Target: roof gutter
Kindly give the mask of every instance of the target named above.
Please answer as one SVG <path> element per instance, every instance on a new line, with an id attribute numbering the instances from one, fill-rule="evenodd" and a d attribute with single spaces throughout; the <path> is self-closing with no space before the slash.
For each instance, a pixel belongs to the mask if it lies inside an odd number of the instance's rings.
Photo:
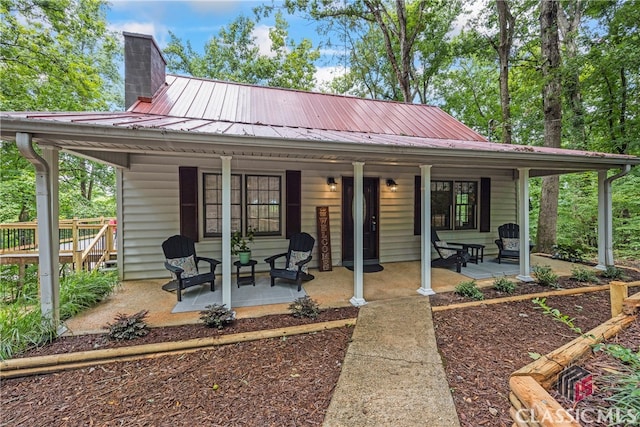
<path id="1" fill-rule="evenodd" d="M 36 171 L 36 202 L 38 223 L 37 228 L 39 247 L 39 270 L 41 314 L 46 318 L 51 321 L 55 328 L 59 325 L 59 282 L 57 276 L 56 259 L 54 263 L 54 253 L 53 234 L 53 222 L 51 204 L 50 181 L 50 168 L 46 161 L 36 153 L 32 145 L 32 136 L 27 133 L 17 132 L 16 137 L 16 144 L 20 154 L 33 165 Z"/>
<path id="2" fill-rule="evenodd" d="M 613 181 L 623 177 L 629 173 L 631 169 L 631 165 L 629 164 L 625 164 L 620 172 L 612 176 L 607 178 L 606 181 L 607 185 L 611 185 Z"/>

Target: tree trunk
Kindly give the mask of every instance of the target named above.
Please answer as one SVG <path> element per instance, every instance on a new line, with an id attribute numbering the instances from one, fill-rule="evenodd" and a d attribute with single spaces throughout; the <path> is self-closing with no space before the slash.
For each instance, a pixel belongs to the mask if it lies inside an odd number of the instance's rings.
<path id="1" fill-rule="evenodd" d="M 407 33 L 407 12 L 405 2 L 401 0 L 396 0 L 396 9 L 395 11 L 397 22 L 392 28 L 384 19 L 390 15 L 384 5 L 378 1 L 369 1 L 365 0 L 364 3 L 374 18 L 383 36 L 388 59 L 393 69 L 399 84 L 402 95 L 405 102 L 412 102 L 411 85 L 411 68 L 412 52 L 417 34 L 415 29 L 411 34 Z M 395 55 L 393 43 L 395 37 L 400 47 L 399 58 Z"/>
<path id="2" fill-rule="evenodd" d="M 582 149 L 586 149 L 586 133 L 584 117 L 585 113 L 579 80 L 580 70 L 573 62 L 576 58 L 578 53 L 577 40 L 579 27 L 584 8 L 584 3 L 580 0 L 576 0 L 566 4 L 564 8 L 561 4 L 558 8 L 558 26 L 562 40 L 563 50 L 566 61 L 571 68 L 567 69 L 564 85 L 571 111 L 572 116 L 570 122 L 572 139 L 571 143 L 573 147 L 578 147 Z"/>
<path id="3" fill-rule="evenodd" d="M 544 124 L 544 146 L 548 147 L 559 148 L 561 144 L 561 121 L 562 117 L 561 104 L 561 82 L 558 25 L 558 2 L 554 0 L 541 0 L 541 38 L 542 72 L 544 81 L 543 94 Z M 537 239 L 537 249 L 542 252 L 550 253 L 556 240 L 557 217 L 559 186 L 559 176 L 550 176 L 543 179 L 541 197 Z"/>
<path id="4" fill-rule="evenodd" d="M 500 93 L 502 116 L 502 142 L 508 144 L 512 143 L 512 133 L 510 103 L 510 96 L 508 83 L 509 81 L 509 60 L 514 31 L 515 19 L 511 13 L 509 5 L 506 0 L 496 0 L 498 12 L 500 32 L 499 35 L 499 45 L 494 47 L 498 52 L 500 68 L 499 73 Z"/>

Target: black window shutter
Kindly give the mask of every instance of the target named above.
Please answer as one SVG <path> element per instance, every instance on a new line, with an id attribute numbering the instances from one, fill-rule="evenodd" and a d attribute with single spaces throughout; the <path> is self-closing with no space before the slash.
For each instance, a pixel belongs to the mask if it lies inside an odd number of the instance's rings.
<path id="1" fill-rule="evenodd" d="M 301 171 L 286 170 L 286 228 L 285 233 L 288 240 L 293 234 L 301 232 L 301 199 L 302 195 L 301 188 Z"/>
<path id="2" fill-rule="evenodd" d="M 421 235 L 421 176 L 415 176 L 414 179 L 414 235 Z"/>
<path id="3" fill-rule="evenodd" d="M 481 178 L 480 185 L 480 232 L 490 232 L 491 224 L 491 178 Z"/>
<path id="4" fill-rule="evenodd" d="M 198 176 L 196 167 L 179 167 L 179 194 L 180 216 L 180 234 L 190 238 L 194 241 L 198 241 Z"/>

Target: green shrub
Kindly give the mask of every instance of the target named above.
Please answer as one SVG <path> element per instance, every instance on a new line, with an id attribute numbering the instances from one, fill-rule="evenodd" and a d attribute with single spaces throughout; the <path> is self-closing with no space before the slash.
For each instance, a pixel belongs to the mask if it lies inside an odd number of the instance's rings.
<path id="1" fill-rule="evenodd" d="M 584 262 L 584 257 L 585 251 L 583 245 L 568 245 L 558 244 L 553 246 L 554 253 L 553 258 L 567 261 L 572 262 Z"/>
<path id="2" fill-rule="evenodd" d="M 477 286 L 475 280 L 468 281 L 462 282 L 455 287 L 455 293 L 461 296 L 471 298 L 475 300 L 483 300 L 484 296 Z"/>
<path id="3" fill-rule="evenodd" d="M 576 266 L 572 268 L 572 278 L 580 282 L 594 283 L 598 283 L 599 281 L 596 274 L 593 270 L 586 268 L 582 266 Z"/>
<path id="4" fill-rule="evenodd" d="M 291 304 L 289 305 L 289 309 L 294 317 L 298 318 L 305 317 L 309 318 L 316 319 L 320 313 L 319 304 L 308 296 L 304 296 L 297 299 Z"/>
<path id="5" fill-rule="evenodd" d="M 148 335 L 148 326 L 144 320 L 148 313 L 148 310 L 143 310 L 135 314 L 128 316 L 124 314 L 119 314 L 117 315 L 113 324 L 108 324 L 104 329 L 109 330 L 108 335 L 111 340 L 129 340 Z"/>
<path id="6" fill-rule="evenodd" d="M 309 294 L 299 298 L 292 302 L 289 306 L 289 310 L 294 317 L 307 317 L 311 319 L 317 318 L 320 314 L 320 305 L 309 297 Z"/>
<path id="7" fill-rule="evenodd" d="M 606 278 L 609 279 L 614 280 L 619 279 L 623 279 L 625 275 L 623 270 L 614 266 L 608 266 L 607 265 L 606 270 L 602 271 L 601 275 Z"/>
<path id="8" fill-rule="evenodd" d="M 62 321 L 70 318 L 84 310 L 95 305 L 111 293 L 117 284 L 117 272 L 95 272 L 77 272 L 69 275 L 61 279 L 60 290 L 60 317 Z"/>
<path id="9" fill-rule="evenodd" d="M 547 286 L 555 288 L 559 288 L 558 279 L 558 275 L 554 273 L 550 266 L 543 266 L 535 265 L 532 269 L 536 277 L 537 283 L 543 286 Z"/>
<path id="10" fill-rule="evenodd" d="M 235 320 L 235 312 L 230 310 L 223 304 L 213 304 L 205 307 L 206 310 L 200 311 L 200 318 L 206 326 L 211 327 L 215 327 L 221 329 L 228 324 Z"/>
<path id="11" fill-rule="evenodd" d="M 9 268 L 1 271 L 3 279 L 15 280 L 13 284 L 2 283 L 2 292 L 12 304 L 0 304 L 0 359 L 10 358 L 31 348 L 48 343 L 56 337 L 58 325 L 53 325 L 47 320 L 42 318 L 38 296 L 38 288 L 36 276 L 31 273 L 31 269 L 27 268 L 27 273 L 24 285 L 16 292 L 11 288 L 16 286 L 18 279 Z M 61 279 L 60 284 L 60 320 L 65 320 L 94 305 L 112 292 L 117 283 L 117 276 L 116 272 L 108 273 L 97 272 L 91 273 L 72 273 Z"/>
<path id="12" fill-rule="evenodd" d="M 19 265 L 4 265 L 0 266 L 0 299 L 6 302 L 12 302 L 20 300 L 24 300 L 30 303 L 37 300 L 38 296 L 38 266 L 35 264 L 25 266 L 23 281 L 21 282 L 19 276 Z"/>
<path id="13" fill-rule="evenodd" d="M 508 293 L 512 293 L 515 291 L 516 287 L 516 283 L 510 280 L 505 277 L 501 277 L 497 279 L 496 279 L 493 284 L 493 288 L 498 291 Z"/>
<path id="14" fill-rule="evenodd" d="M 46 320 L 42 318 L 39 306 L 27 306 L 16 304 L 0 305 L 0 360 L 4 360 L 12 358 L 16 355 L 35 347 L 40 346 L 52 341 L 56 335 L 56 327 Z"/>

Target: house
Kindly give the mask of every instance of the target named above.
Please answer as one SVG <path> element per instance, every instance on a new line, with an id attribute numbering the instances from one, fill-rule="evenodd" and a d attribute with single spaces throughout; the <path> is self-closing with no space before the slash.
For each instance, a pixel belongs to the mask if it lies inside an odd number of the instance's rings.
<path id="1" fill-rule="evenodd" d="M 71 113 L 2 113 L 2 139 L 13 140 L 37 169 L 39 233 L 42 247 L 41 278 L 43 285 L 43 306 L 55 313 L 57 302 L 55 225 L 50 219 L 57 216 L 57 154 L 60 149 L 117 167 L 119 272 L 123 280 L 169 277 L 163 266 L 161 241 L 178 232 L 197 239 L 198 252 L 221 260 L 223 302 L 232 307 L 230 238 L 231 230 L 255 228 L 254 257 L 257 261 L 286 249 L 288 235 L 301 230 L 316 235 L 316 208 L 328 206 L 330 257 L 332 266 L 354 264 L 353 305 L 363 305 L 363 266 L 368 263 L 422 260 L 420 294 L 431 295 L 431 227 L 435 227 L 442 238 L 486 245 L 486 257 L 497 251 L 493 242 L 500 224 L 514 222 L 521 224 L 521 253 L 529 255 L 528 210 L 528 179 L 532 177 L 597 170 L 599 179 L 599 265 L 613 265 L 611 221 L 611 183 L 640 163 L 640 157 L 493 143 L 436 107 L 254 86 L 165 74 L 165 59 L 151 36 L 125 33 L 125 81 L 127 112 Z M 528 255 L 520 257 L 520 280 L 531 280 Z M 318 267 L 319 258 L 316 244 L 311 267 Z M 43 149 L 43 158 L 34 152 L 33 142 Z"/>

